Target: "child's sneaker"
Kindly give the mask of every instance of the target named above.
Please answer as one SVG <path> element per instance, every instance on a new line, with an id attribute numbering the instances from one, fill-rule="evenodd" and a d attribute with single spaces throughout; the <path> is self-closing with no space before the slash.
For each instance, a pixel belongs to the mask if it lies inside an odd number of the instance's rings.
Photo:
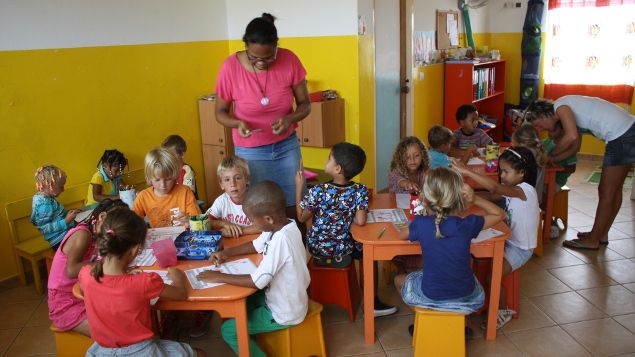
<path id="1" fill-rule="evenodd" d="M 210 321 L 212 316 L 212 312 L 208 311 L 197 311 L 195 314 L 195 320 L 194 325 L 191 329 L 189 334 L 191 338 L 196 338 L 204 336 L 209 331 L 210 327 Z"/>
<path id="2" fill-rule="evenodd" d="M 512 318 L 515 313 L 516 315 L 516 311 L 509 309 L 500 309 L 502 310 L 498 310 L 497 323 L 496 329 L 498 330 L 508 323 Z M 486 325 L 487 320 L 484 320 L 481 325 L 481 327 L 484 331 L 487 327 L 487 323 Z"/>
<path id="3" fill-rule="evenodd" d="M 374 317 L 384 316 L 391 315 L 397 312 L 397 308 L 395 306 L 391 306 L 386 304 L 382 302 L 376 297 L 375 296 L 374 303 Z"/>

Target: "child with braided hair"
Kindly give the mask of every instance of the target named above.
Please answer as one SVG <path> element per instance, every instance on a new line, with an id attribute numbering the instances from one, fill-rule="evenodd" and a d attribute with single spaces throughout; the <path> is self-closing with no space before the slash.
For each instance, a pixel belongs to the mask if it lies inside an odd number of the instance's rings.
<path id="1" fill-rule="evenodd" d="M 87 352 L 85 356 L 205 356 L 202 351 L 195 352 L 188 344 L 173 341 L 153 339 L 150 309 L 152 299 L 163 298 L 181 300 L 187 297 L 183 273 L 174 267 L 169 267 L 167 273 L 172 282 L 168 286 L 156 272 L 148 273 L 144 272 L 132 273 L 128 271 L 128 267 L 144 244 L 147 229 L 144 220 L 128 209 L 117 209 L 108 213 L 99 228 L 98 235 L 98 250 L 100 257 L 92 267 L 87 265 L 81 268 L 79 275 L 80 286 L 83 293 L 91 336 L 95 342 Z"/>
<path id="2" fill-rule="evenodd" d="M 89 185 L 87 194 L 86 205 L 93 205 L 107 198 L 112 199 L 118 199 L 119 189 L 124 186 L 122 174 L 124 170 L 128 165 L 128 161 L 124 155 L 116 149 L 105 150 L 97 166 L 97 171 L 92 177 Z"/>
<path id="3" fill-rule="evenodd" d="M 69 230 L 62 241 L 54 257 L 48 280 L 48 299 L 49 317 L 53 324 L 58 330 L 65 331 L 71 330 L 90 336 L 87 318 L 83 300 L 76 298 L 72 292 L 73 285 L 78 281 L 77 277 L 81 268 L 92 263 L 97 258 L 96 235 L 107 214 L 117 209 L 130 209 L 123 201 L 106 199 L 101 202 L 85 220 Z"/>
<path id="4" fill-rule="evenodd" d="M 469 314 L 477 310 L 484 304 L 485 294 L 482 287 L 471 271 L 470 241 L 479 234 L 482 229 L 488 228 L 501 221 L 504 216 L 503 210 L 494 204 L 474 194 L 473 190 L 465 183 L 458 171 L 445 167 L 438 167 L 427 171 L 421 195 L 427 214 L 415 216 L 409 227 L 408 239 L 413 242 L 419 242 L 422 248 L 423 266 L 422 270 L 406 274 L 396 275 L 394 283 L 406 304 L 435 310 Z M 464 211 L 471 203 L 485 210 L 484 216 L 471 214 L 464 217 Z"/>
<path id="5" fill-rule="evenodd" d="M 541 140 L 538 131 L 530 124 L 525 124 L 518 127 L 512 136 L 512 146 L 517 147 L 523 147 L 529 149 L 533 155 L 536 162 L 536 182 L 534 186 L 537 193 L 539 202 L 542 203 L 543 199 L 544 183 L 545 168 L 549 160 L 548 153 L 545 146 Z"/>
<path id="6" fill-rule="evenodd" d="M 75 209 L 67 212 L 65 208 L 55 198 L 59 196 L 64 190 L 64 186 L 66 182 L 66 174 L 58 167 L 54 165 L 45 165 L 36 170 L 35 177 L 36 187 L 38 191 L 33 197 L 32 206 L 31 222 L 43 235 L 45 239 L 55 251 L 70 228 L 76 224 L 74 220 L 79 210 Z"/>

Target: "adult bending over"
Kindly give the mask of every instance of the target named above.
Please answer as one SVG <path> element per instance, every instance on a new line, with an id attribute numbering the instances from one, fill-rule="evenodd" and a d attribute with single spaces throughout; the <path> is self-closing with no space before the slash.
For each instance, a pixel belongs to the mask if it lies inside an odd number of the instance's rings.
<path id="1" fill-rule="evenodd" d="M 593 227 L 590 232 L 580 232 L 577 239 L 562 242 L 564 246 L 572 248 L 597 250 L 600 244 L 608 244 L 608 232 L 621 206 L 623 185 L 628 172 L 635 161 L 635 117 L 616 105 L 599 98 L 574 95 L 561 97 L 554 102 L 542 99 L 538 99 L 527 108 L 526 120 L 530 122 L 538 130 L 554 131 L 557 123 L 561 123 L 565 133 L 562 138 L 556 145 L 550 155 L 553 162 L 560 161 L 578 152 L 581 145 L 581 134 L 590 134 L 606 143 L 602 172 L 598 189 L 599 193 L 599 199 Z"/>
<path id="2" fill-rule="evenodd" d="M 278 38 L 273 16 L 264 12 L 261 17 L 255 18 L 248 24 L 243 39 L 246 48 L 228 57 L 223 64 L 218 75 L 216 87 L 217 96 L 216 111 L 217 121 L 226 127 L 233 128 L 232 133 L 236 155 L 247 160 L 251 174 L 251 185 L 268 179 L 275 182 L 284 190 L 288 215 L 295 218 L 295 174 L 300 168 L 301 157 L 299 141 L 295 133 L 296 124 L 310 113 L 310 104 L 305 77 L 306 71 L 295 54 L 289 50 L 277 47 Z M 292 108 L 295 100 L 296 108 Z"/>

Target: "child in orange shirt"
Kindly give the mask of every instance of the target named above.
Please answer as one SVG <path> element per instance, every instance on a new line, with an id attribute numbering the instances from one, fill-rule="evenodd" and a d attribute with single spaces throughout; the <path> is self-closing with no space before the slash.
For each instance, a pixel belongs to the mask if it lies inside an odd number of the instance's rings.
<path id="1" fill-rule="evenodd" d="M 177 225 L 188 225 L 190 217 L 201 213 L 193 193 L 187 186 L 175 184 L 180 171 L 179 160 L 171 150 L 156 148 L 147 153 L 145 160 L 145 177 L 150 187 L 139 193 L 134 202 L 134 212 L 142 218 L 147 217 L 149 225 L 153 228 Z"/>

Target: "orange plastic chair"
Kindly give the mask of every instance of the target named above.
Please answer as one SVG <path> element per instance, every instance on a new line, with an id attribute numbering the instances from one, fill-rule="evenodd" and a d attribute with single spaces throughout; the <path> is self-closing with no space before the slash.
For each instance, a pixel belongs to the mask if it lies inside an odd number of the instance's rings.
<path id="1" fill-rule="evenodd" d="M 308 264 L 311 281 L 309 288 L 309 298 L 322 304 L 335 304 L 340 306 L 347 310 L 350 320 L 354 322 L 355 312 L 361 301 L 361 295 L 357 280 L 357 275 L 354 262 L 347 267 L 343 268 L 337 268 L 320 266 L 315 264 L 312 257 Z"/>

